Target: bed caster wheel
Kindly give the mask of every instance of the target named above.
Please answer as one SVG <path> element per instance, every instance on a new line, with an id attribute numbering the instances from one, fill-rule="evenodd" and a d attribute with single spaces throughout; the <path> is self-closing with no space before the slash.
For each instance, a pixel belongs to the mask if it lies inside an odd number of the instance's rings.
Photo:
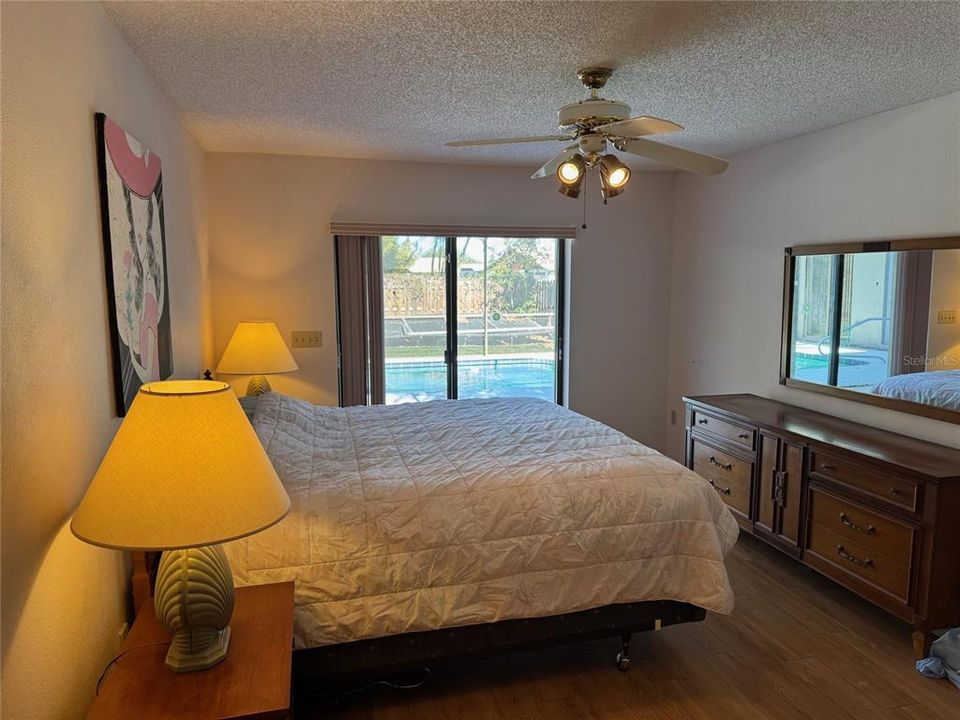
<path id="1" fill-rule="evenodd" d="M 630 668 L 629 645 L 631 634 L 625 634 L 621 636 L 622 650 L 616 655 L 616 666 L 619 671 L 625 672 Z"/>

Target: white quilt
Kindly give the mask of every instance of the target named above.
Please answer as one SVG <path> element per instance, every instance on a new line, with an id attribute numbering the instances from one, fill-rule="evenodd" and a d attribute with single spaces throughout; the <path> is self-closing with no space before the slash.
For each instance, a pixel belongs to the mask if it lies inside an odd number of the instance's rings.
<path id="1" fill-rule="evenodd" d="M 874 387 L 871 392 L 880 395 L 934 406 L 950 410 L 960 411 L 960 370 L 948 370 L 946 371 L 930 371 L 906 374 L 890 377 Z"/>
<path id="2" fill-rule="evenodd" d="M 722 559 L 738 537 L 738 524 L 707 482 L 677 463 L 606 426 L 545 401 L 528 399 L 466 400 L 342 409 L 316 406 L 271 392 L 259 399 L 252 422 L 293 502 L 289 515 L 272 529 L 225 545 L 238 585 L 296 580 L 295 644 L 302 648 L 400 633 L 570 612 L 613 603 L 664 599 L 685 601 L 719 613 L 730 613 L 734 600 Z"/>

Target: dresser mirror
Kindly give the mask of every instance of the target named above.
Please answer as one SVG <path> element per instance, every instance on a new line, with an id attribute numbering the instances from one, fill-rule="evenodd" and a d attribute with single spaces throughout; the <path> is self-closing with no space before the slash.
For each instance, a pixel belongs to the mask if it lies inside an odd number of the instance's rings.
<path id="1" fill-rule="evenodd" d="M 786 251 L 780 384 L 815 391 L 960 424 L 960 237 L 950 237 L 787 247 Z"/>

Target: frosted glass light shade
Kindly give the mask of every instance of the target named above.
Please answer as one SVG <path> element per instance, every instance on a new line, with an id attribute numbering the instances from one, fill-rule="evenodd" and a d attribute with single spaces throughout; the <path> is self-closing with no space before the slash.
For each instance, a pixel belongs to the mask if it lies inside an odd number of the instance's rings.
<path id="1" fill-rule="evenodd" d="M 217 373 L 248 375 L 268 374 L 289 372 L 299 369 L 275 323 L 266 321 L 243 321 L 237 325 L 217 368 Z"/>
<path id="2" fill-rule="evenodd" d="M 142 385 L 70 524 L 75 536 L 93 545 L 132 550 L 162 550 L 203 546 L 239 538 L 263 530 L 283 518 L 291 502 L 229 384 L 219 382 L 173 380 Z"/>

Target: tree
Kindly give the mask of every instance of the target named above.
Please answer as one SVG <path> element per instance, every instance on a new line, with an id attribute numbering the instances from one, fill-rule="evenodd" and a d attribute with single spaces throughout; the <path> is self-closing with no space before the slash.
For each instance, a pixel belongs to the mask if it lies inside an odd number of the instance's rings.
<path id="1" fill-rule="evenodd" d="M 505 250 L 489 263 L 490 272 L 495 272 L 501 268 L 513 272 L 537 269 L 541 267 L 541 262 L 547 259 L 546 254 L 538 245 L 537 238 L 519 238 L 510 240 L 505 246 Z"/>
<path id="2" fill-rule="evenodd" d="M 446 239 L 441 237 L 436 237 L 433 241 L 432 251 L 430 255 L 431 261 L 431 273 L 441 273 L 445 272 L 446 248 Z"/>
<path id="3" fill-rule="evenodd" d="M 383 273 L 409 273 L 417 257 L 416 249 L 411 241 L 393 236 L 383 236 L 381 240 L 382 246 Z"/>
<path id="4" fill-rule="evenodd" d="M 541 263 L 547 260 L 547 254 L 540 248 L 537 240 L 531 238 L 511 239 L 502 253 L 488 264 L 488 276 L 493 296 L 491 306 L 505 312 L 528 312 L 535 311 L 537 302 L 534 290 L 537 280 L 535 271 L 541 269 Z"/>

